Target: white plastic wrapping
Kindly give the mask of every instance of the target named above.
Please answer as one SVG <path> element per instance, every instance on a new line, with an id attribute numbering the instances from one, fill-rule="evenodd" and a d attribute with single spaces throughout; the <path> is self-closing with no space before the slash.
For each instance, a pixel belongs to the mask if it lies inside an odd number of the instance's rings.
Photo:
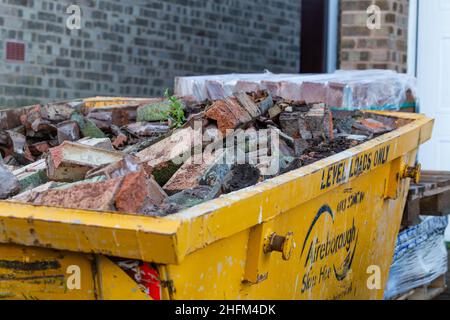
<path id="1" fill-rule="evenodd" d="M 220 99 L 232 95 L 236 92 L 246 91 L 267 90 L 273 95 L 292 100 L 303 100 L 308 103 L 325 102 L 329 107 L 349 110 L 360 109 L 398 110 L 409 107 L 415 107 L 416 98 L 416 79 L 404 74 L 400 74 L 390 70 L 374 70 L 346 71 L 340 70 L 330 74 L 307 75 L 299 74 L 275 74 L 268 72 L 260 74 L 236 74 L 183 77 L 175 78 L 175 94 L 181 96 L 192 96 L 198 101 Z"/>
<path id="2" fill-rule="evenodd" d="M 393 261 L 390 272 L 388 281 L 385 292 L 385 299 L 390 299 L 406 293 L 415 288 L 428 284 L 447 272 L 448 266 L 447 250 L 444 239 L 444 233 L 448 223 L 448 217 L 428 217 L 423 219 L 422 223 L 416 226 L 409 228 L 401 233 L 398 237 Z"/>

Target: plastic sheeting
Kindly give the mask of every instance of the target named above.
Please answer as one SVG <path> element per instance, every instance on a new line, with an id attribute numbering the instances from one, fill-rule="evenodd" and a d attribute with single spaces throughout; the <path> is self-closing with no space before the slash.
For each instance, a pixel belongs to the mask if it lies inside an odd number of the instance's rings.
<path id="1" fill-rule="evenodd" d="M 390 299 L 405 293 L 415 288 L 428 284 L 447 272 L 448 267 L 447 262 L 447 251 L 444 239 L 444 233 L 448 223 L 448 217 L 428 217 L 423 219 L 422 223 L 416 226 L 409 228 L 401 233 L 398 237 L 396 247 L 387 285 L 385 292 L 385 298 Z"/>
<path id="2" fill-rule="evenodd" d="M 415 107 L 416 99 L 416 79 L 405 74 L 401 74 L 390 70 L 374 70 L 346 71 L 340 70 L 330 74 L 307 75 L 295 74 L 274 74 L 267 71 L 260 74 L 234 74 L 185 77 L 179 77 L 175 79 L 175 94 L 181 96 L 192 96 L 199 102 L 207 99 L 215 100 L 230 96 L 237 92 L 246 92 L 260 90 L 267 90 L 274 96 L 297 101 L 303 100 L 308 103 L 326 103 L 329 107 L 350 110 L 360 109 L 385 110 L 397 110 L 410 107 Z"/>

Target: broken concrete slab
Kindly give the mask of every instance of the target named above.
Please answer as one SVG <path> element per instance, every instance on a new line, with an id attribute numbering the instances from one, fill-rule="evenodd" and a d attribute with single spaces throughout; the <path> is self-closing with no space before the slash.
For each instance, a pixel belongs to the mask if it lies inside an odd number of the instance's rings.
<path id="1" fill-rule="evenodd" d="M 0 199 L 7 199 L 7 198 L 17 194 L 20 190 L 20 187 L 18 179 L 6 168 L 4 164 L 0 163 Z"/>
<path id="2" fill-rule="evenodd" d="M 56 182 L 52 181 L 54 184 L 48 189 L 56 189 L 60 190 L 69 189 L 77 185 L 91 183 L 103 182 L 108 180 L 109 179 L 105 176 L 97 176 L 95 177 L 83 180 L 70 183 L 60 182 Z"/>
<path id="3" fill-rule="evenodd" d="M 113 152 L 76 143 L 65 141 L 64 143 L 57 147 L 50 149 L 49 153 L 46 160 L 47 166 L 47 175 L 50 180 L 66 182 L 72 182 L 84 179 L 87 172 L 93 168 L 118 161 L 123 158 L 124 154 L 119 152 Z"/>

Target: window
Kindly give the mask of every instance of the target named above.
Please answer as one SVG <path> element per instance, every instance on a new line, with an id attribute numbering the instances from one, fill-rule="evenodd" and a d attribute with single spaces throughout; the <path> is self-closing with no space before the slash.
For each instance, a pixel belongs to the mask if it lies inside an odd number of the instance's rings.
<path id="1" fill-rule="evenodd" d="M 25 45 L 26 44 L 18 42 L 8 41 L 6 43 L 6 59 L 10 61 L 25 61 Z"/>

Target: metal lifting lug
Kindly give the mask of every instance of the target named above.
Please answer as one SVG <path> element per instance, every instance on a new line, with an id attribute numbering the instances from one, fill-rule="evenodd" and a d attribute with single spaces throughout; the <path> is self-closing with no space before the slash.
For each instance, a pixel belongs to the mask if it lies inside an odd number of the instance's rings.
<path id="1" fill-rule="evenodd" d="M 264 251 L 266 254 L 274 251 L 282 253 L 283 260 L 288 261 L 291 256 L 293 245 L 293 233 L 289 232 L 286 236 L 280 236 L 273 232 L 267 239 L 264 247 Z"/>
<path id="2" fill-rule="evenodd" d="M 413 167 L 405 165 L 402 170 L 402 175 L 400 176 L 404 179 L 407 178 L 411 178 L 415 184 L 418 184 L 420 182 L 421 172 L 421 164 L 417 164 L 417 165 Z"/>

